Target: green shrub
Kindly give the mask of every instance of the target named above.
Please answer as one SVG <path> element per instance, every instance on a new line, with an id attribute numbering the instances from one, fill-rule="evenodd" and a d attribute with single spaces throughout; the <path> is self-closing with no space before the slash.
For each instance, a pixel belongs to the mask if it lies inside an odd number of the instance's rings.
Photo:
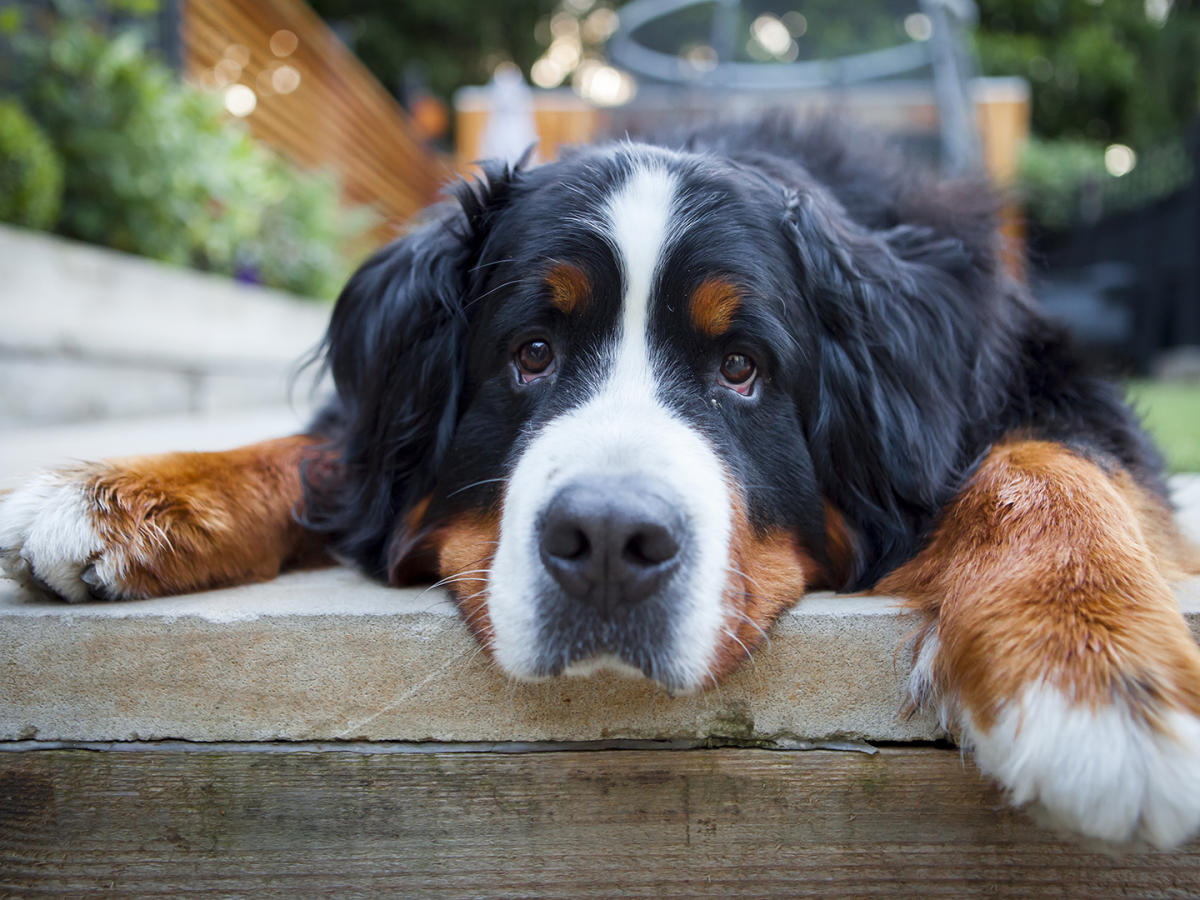
<path id="1" fill-rule="evenodd" d="M 1043 229 L 1060 232 L 1080 222 L 1139 207 L 1179 190 L 1192 180 L 1194 165 L 1184 143 L 1179 140 L 1163 142 L 1138 154 L 1135 169 L 1117 178 L 1106 170 L 1104 144 L 1068 139 L 1048 140 L 1032 139 L 1024 146 L 1019 164 L 1017 187 L 1027 217 Z"/>
<path id="2" fill-rule="evenodd" d="M 139 32 L 128 30 L 110 36 L 78 15 L 62 15 L 45 34 L 29 32 L 16 36 L 22 97 L 61 155 L 65 173 L 63 209 L 57 230 L 68 236 L 173 263 L 247 278 L 309 296 L 331 297 L 349 272 L 343 251 L 353 236 L 353 221 L 339 208 L 337 184 L 331 177 L 301 173 L 252 139 L 240 123 L 227 119 L 218 97 L 181 83 L 174 72 L 147 52 Z"/>
<path id="3" fill-rule="evenodd" d="M 1027 217 L 1042 227 L 1057 230 L 1069 227 L 1079 219 L 1081 193 L 1086 190 L 1097 190 L 1104 181 L 1111 178 L 1105 169 L 1103 145 L 1077 140 L 1049 140 L 1031 139 L 1022 150 L 1018 172 L 1018 193 Z"/>
<path id="4" fill-rule="evenodd" d="M 63 174 L 60 160 L 45 135 L 18 104 L 10 100 L 0 101 L 0 220 L 28 228 L 45 230 L 53 227 L 59 216 L 62 202 Z"/>

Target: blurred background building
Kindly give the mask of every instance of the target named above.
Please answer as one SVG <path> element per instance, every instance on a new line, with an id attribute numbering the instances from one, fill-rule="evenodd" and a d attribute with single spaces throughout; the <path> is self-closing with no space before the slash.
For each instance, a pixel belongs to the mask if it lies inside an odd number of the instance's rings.
<path id="1" fill-rule="evenodd" d="M 516 157 L 532 142 L 538 161 L 553 159 L 562 145 L 780 109 L 853 118 L 887 133 L 912 158 L 952 175 L 985 172 L 1006 194 L 1011 265 L 1103 363 L 1137 375 L 1194 373 L 1200 345 L 1200 11 L 1191 0 L 544 0 L 406 2 L 345 0 L 0 0 L 0 219 L 26 231 L 0 233 L 0 259 L 14 266 L 48 253 L 43 266 L 14 284 L 77 297 L 62 259 L 83 252 L 73 245 L 30 243 L 30 232 L 42 232 L 220 276 L 240 308 L 293 295 L 327 300 L 369 249 L 397 236 L 448 180 L 486 153 Z M 23 309 L 0 334 L 0 384 L 57 384 L 52 396 L 33 386 L 0 393 L 0 421 L 47 422 L 252 405 L 279 392 L 253 379 L 305 343 L 265 312 L 246 318 L 234 381 L 227 364 L 194 354 L 172 370 L 167 345 L 115 327 L 100 350 L 84 308 L 36 304 L 9 291 L 0 307 Z M 56 401 L 94 356 L 144 386 L 140 365 L 165 375 L 144 403 L 132 387 L 121 406 L 95 376 L 95 397 Z M 209 280 L 203 290 L 166 291 L 183 297 L 222 292 Z M 217 324 L 199 308 L 194 333 Z M 92 274 L 118 262 L 89 256 Z"/>

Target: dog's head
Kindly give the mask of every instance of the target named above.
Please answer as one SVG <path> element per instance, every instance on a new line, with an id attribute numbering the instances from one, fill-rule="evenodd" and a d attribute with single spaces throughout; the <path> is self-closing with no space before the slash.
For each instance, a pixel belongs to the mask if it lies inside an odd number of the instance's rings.
<path id="1" fill-rule="evenodd" d="M 471 628 L 504 670 L 521 678 L 580 672 L 602 665 L 635 670 L 675 690 L 700 687 L 738 666 L 774 619 L 815 582 L 840 587 L 866 583 L 914 549 L 918 533 L 941 504 L 956 461 L 965 349 L 944 263 L 956 254 L 954 243 L 911 227 L 876 232 L 853 222 L 839 203 L 798 166 L 773 175 L 746 163 L 628 143 L 590 150 L 530 171 L 494 167 L 424 226 L 371 259 L 348 284 L 334 313 L 326 347 L 341 406 L 333 426 L 340 462 L 308 477 L 310 519 L 336 532 L 342 552 L 393 582 L 431 571 L 446 580 Z"/>

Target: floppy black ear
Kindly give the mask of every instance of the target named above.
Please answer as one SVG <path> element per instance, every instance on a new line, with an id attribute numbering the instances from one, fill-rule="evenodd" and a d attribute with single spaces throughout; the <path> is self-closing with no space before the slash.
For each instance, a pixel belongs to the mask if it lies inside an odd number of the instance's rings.
<path id="1" fill-rule="evenodd" d="M 815 354 L 815 378 L 794 388 L 821 490 L 849 524 L 858 555 L 843 587 L 866 587 L 915 552 L 921 538 L 958 487 L 966 464 L 961 450 L 975 330 L 960 266 L 970 264 L 952 242 L 908 228 L 876 233 L 853 223 L 832 196 L 818 190 L 789 196 L 786 226 L 795 248 L 801 303 Z"/>
<path id="2" fill-rule="evenodd" d="M 407 526 L 406 516 L 428 495 L 458 421 L 465 369 L 464 350 L 468 322 L 465 300 L 471 268 L 493 217 L 506 201 L 516 173 L 500 164 L 485 166 L 484 180 L 458 185 L 457 202 L 432 210 L 434 217 L 409 235 L 380 250 L 355 273 L 338 298 L 324 342 L 325 363 L 336 387 L 336 400 L 317 423 L 331 439 L 326 462 L 308 467 L 304 474 L 306 498 L 304 525 L 333 534 L 336 548 L 377 578 L 387 576 L 389 543 L 405 537 L 394 532 Z"/>

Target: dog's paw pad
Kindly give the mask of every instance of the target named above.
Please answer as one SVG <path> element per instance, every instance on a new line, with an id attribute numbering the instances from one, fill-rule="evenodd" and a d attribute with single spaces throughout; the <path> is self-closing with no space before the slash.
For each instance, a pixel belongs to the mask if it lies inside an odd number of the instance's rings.
<path id="1" fill-rule="evenodd" d="M 116 599 L 124 595 L 118 574 L 119 570 L 98 528 L 99 511 L 88 489 L 95 476 L 86 469 L 42 473 L 0 501 L 0 567 L 6 575 L 28 589 L 77 603 L 91 599 Z"/>

